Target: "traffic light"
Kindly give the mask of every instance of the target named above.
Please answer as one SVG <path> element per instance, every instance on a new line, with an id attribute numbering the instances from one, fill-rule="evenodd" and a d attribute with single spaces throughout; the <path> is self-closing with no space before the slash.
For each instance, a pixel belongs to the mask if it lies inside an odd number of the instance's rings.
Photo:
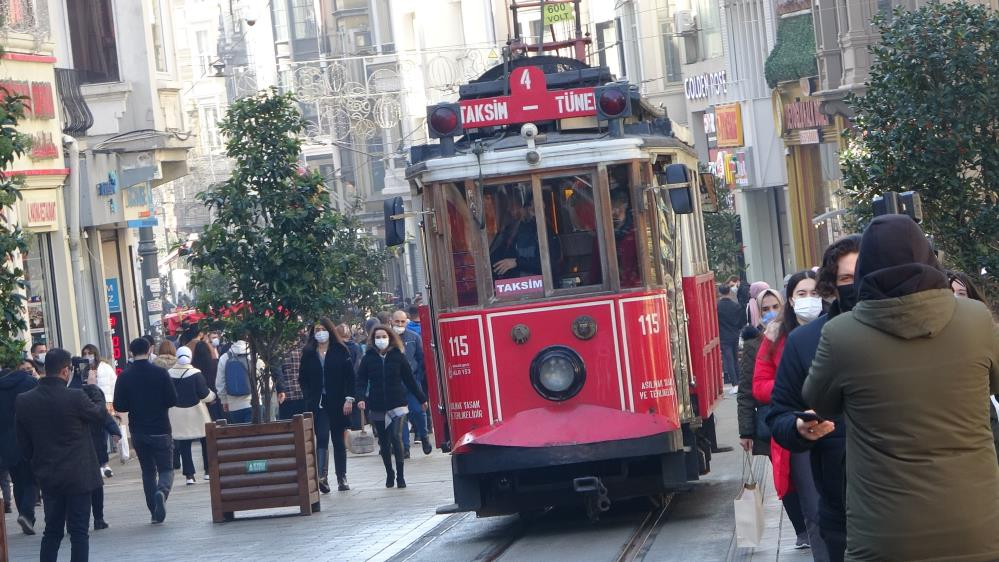
<path id="1" fill-rule="evenodd" d="M 453 137 L 459 135 L 462 131 L 462 127 L 460 107 L 457 103 L 441 103 L 436 105 L 427 107 L 427 120 L 430 138 L 436 138 Z"/>

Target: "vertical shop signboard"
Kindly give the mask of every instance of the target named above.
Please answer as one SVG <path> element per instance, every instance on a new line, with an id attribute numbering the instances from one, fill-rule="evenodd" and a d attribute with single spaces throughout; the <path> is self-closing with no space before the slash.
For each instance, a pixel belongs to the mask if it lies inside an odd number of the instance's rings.
<path id="1" fill-rule="evenodd" d="M 126 345 L 123 322 L 123 316 L 121 308 L 121 294 L 118 278 L 107 278 L 105 281 L 107 302 L 109 313 L 109 325 L 111 332 L 111 339 L 114 364 L 117 373 L 120 374 L 124 368 L 124 360 L 126 352 Z"/>

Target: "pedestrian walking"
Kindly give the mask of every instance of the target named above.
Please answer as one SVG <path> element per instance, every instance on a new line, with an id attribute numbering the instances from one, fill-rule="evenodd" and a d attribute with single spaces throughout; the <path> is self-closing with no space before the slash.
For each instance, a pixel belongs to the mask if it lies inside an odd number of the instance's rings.
<path id="1" fill-rule="evenodd" d="M 150 360 L 152 364 L 167 370 L 173 367 L 177 361 L 177 349 L 174 343 L 165 338 L 155 349 L 155 353 Z"/>
<path id="2" fill-rule="evenodd" d="M 381 456 L 386 470 L 386 487 L 390 488 L 397 484 L 399 488 L 406 488 L 404 476 L 404 453 L 402 441 L 402 434 L 405 418 L 409 411 L 406 398 L 407 389 L 419 399 L 423 412 L 428 409 L 427 399 L 414 378 L 401 341 L 392 329 L 387 326 L 380 326 L 372 330 L 367 351 L 362 359 L 357 378 L 356 394 L 359 407 L 368 410 L 369 418 L 377 432 Z M 395 471 L 392 464 L 393 454 L 395 458 Z"/>
<path id="3" fill-rule="evenodd" d="M 767 420 L 771 407 L 772 390 L 778 367 L 781 362 L 787 337 L 801 326 L 815 320 L 822 311 L 822 302 L 816 289 L 816 274 L 808 270 L 793 274 L 786 285 L 784 305 L 779 320 L 772 322 L 766 329 L 757 355 L 752 384 L 753 395 L 763 411 L 763 418 Z M 797 492 L 806 527 L 806 535 L 797 537 L 796 546 L 803 547 L 807 545 L 813 548 L 813 558 L 816 551 L 823 552 L 818 519 L 817 494 L 814 483 L 809 478 L 799 483 L 798 479 L 792 479 L 792 474 L 798 471 L 805 471 L 809 466 L 808 455 L 796 457 L 777 443 L 771 442 L 771 457 L 776 493 L 782 499 L 789 491 Z"/>
<path id="4" fill-rule="evenodd" d="M 113 419 L 107 406 L 104 392 L 96 384 L 87 384 L 81 388 L 93 402 L 105 405 L 105 411 L 101 421 L 90 423 L 90 432 L 96 456 L 103 476 L 108 478 L 114 475 L 107 466 L 109 459 L 107 443 L 107 436 L 111 435 L 120 438 L 122 434 L 120 429 Z M 93 522 L 94 530 L 101 530 L 109 528 L 104 516 L 104 501 L 103 480 L 100 485 L 91 492 L 91 507 L 93 515 Z"/>
<path id="5" fill-rule="evenodd" d="M 138 338 L 130 342 L 129 349 L 134 362 L 119 378 L 114 399 L 114 410 L 128 413 L 128 421 L 132 447 L 138 456 L 141 468 L 144 494 L 154 524 L 163 523 L 166 515 L 166 503 L 173 484 L 172 440 L 169 409 L 177 404 L 177 396 L 169 374 L 165 369 L 149 362 L 150 345 L 146 339 Z"/>
<path id="6" fill-rule="evenodd" d="M 200 342 L 192 351 L 192 357 L 191 366 L 200 371 L 209 389 L 215 395 L 215 399 L 207 404 L 208 413 L 211 420 L 225 419 L 225 414 L 221 402 L 218 398 L 216 384 L 218 368 L 218 358 L 216 349 L 214 345 L 204 345 Z M 208 451 L 206 439 L 202 437 L 200 441 L 202 458 L 205 469 L 203 477 L 206 481 L 210 479 L 208 471 Z"/>
<path id="7" fill-rule="evenodd" d="M 407 308 L 407 314 L 409 321 L 407 325 L 407 329 L 413 331 L 422 338 L 422 328 L 419 313 L 419 306 L 414 303 Z"/>
<path id="8" fill-rule="evenodd" d="M 293 345 L 284 356 L 281 367 L 281 373 L 277 381 L 277 387 L 279 407 L 279 419 L 291 420 L 294 415 L 309 411 L 305 396 L 299 383 L 302 354 L 302 350 L 307 340 L 307 331 L 303 330 L 300 335 L 301 340 Z"/>
<path id="9" fill-rule="evenodd" d="M 101 357 L 98 348 L 92 344 L 86 344 L 81 351 L 81 356 L 89 362 L 89 372 L 86 383 L 96 385 L 102 392 L 101 398 L 107 406 L 109 414 L 114 415 L 113 406 L 107 399 L 109 396 L 113 400 L 117 376 L 115 370 L 105 359 Z M 101 435 L 98 431 L 95 435 L 95 446 L 103 446 L 104 454 L 98 454 L 99 459 L 103 459 L 101 466 L 101 473 L 108 478 L 113 477 L 113 470 L 109 467 L 108 448 L 108 434 Z M 117 429 L 117 424 L 114 424 L 119 436 L 121 431 Z"/>
<path id="10" fill-rule="evenodd" d="M 45 372 L 44 370 L 44 366 L 46 358 L 47 348 L 47 344 L 40 342 L 36 342 L 31 345 L 30 352 L 30 359 L 33 364 L 35 371 L 40 375 Z"/>
<path id="11" fill-rule="evenodd" d="M 960 560 L 964 562 L 999 561 L 999 474 L 984 399 L 988 393 L 999 393 L 999 331 L 983 303 L 955 297 L 920 226 L 905 215 L 877 216 L 864 232 L 856 271 L 858 302 L 850 314 L 841 314 L 824 325 L 817 351 L 801 393 L 821 418 L 846 415 L 846 456 L 847 560 Z M 819 439 L 834 429 L 831 423 L 803 422 L 805 433 Z"/>
<path id="12" fill-rule="evenodd" d="M 767 410 L 752 395 L 752 384 L 756 360 L 766 327 L 779 320 L 784 301 L 777 291 L 766 288 L 759 291 L 754 299 L 757 303 L 753 307 L 756 312 L 757 324 L 745 326 L 741 335 L 743 343 L 740 359 L 740 376 L 737 397 L 737 419 L 741 445 L 744 450 L 753 454 L 770 457 L 771 447 L 771 438 L 770 429 L 763 418 Z M 808 545 L 807 530 L 797 491 L 789 491 L 781 498 L 783 507 L 795 531 L 797 539 L 796 546 L 801 549 Z"/>
<path id="13" fill-rule="evenodd" d="M 169 410 L 170 425 L 174 442 L 179 449 L 182 463 L 182 473 L 185 477 L 187 486 L 196 484 L 196 475 L 192 451 L 193 441 L 205 438 L 205 424 L 211 421 L 206 403 L 215 400 L 215 395 L 208 387 L 202 373 L 192 366 L 192 350 L 186 346 L 177 349 L 177 363 L 168 371 L 177 397 L 176 405 Z M 203 472 L 207 474 L 209 466 L 203 460 Z"/>
<path id="14" fill-rule="evenodd" d="M 758 297 L 765 290 L 770 289 L 769 284 L 763 281 L 751 283 L 749 290 L 750 300 L 746 308 L 747 325 L 754 327 L 761 325 L 761 314 Z"/>
<path id="15" fill-rule="evenodd" d="M 966 274 L 954 271 L 947 272 L 951 287 L 956 297 L 973 299 L 983 303 L 988 307 L 988 303 L 984 298 L 981 293 Z M 999 395 L 996 395 L 989 399 L 990 423 L 993 435 L 993 438 L 997 453 L 997 460 L 999 460 L 999 399 Z"/>
<path id="16" fill-rule="evenodd" d="M 398 309 L 393 315 L 393 330 L 400 338 L 415 381 L 425 395 L 426 383 L 422 340 L 419 334 L 408 329 L 409 318 L 406 312 Z M 433 448 L 428 435 L 427 425 L 427 415 L 420 405 L 424 400 L 420 400 L 411 392 L 406 392 L 408 410 L 407 419 L 408 425 L 412 426 L 412 431 L 416 439 L 420 441 L 422 449 L 425 455 L 429 455 Z M 410 458 L 410 428 L 404 424 L 403 433 L 404 458 Z"/>
<path id="17" fill-rule="evenodd" d="M 812 486 L 798 485 L 799 480 L 810 476 L 818 493 L 818 499 L 808 495 L 802 498 L 811 512 L 817 509 L 820 533 L 829 560 L 844 561 L 846 544 L 845 479 L 843 470 L 846 425 L 842 417 L 832 418 L 836 430 L 817 442 L 800 433 L 798 419 L 794 413 L 810 409 L 800 393 L 815 355 L 823 328 L 832 318 L 851 310 L 856 301 L 854 288 L 854 273 L 859 250 L 860 236 L 854 235 L 838 240 L 826 249 L 817 279 L 816 287 L 821 297 L 834 299 L 828 313 L 796 330 L 788 336 L 777 372 L 771 399 L 771 407 L 767 422 L 772 429 L 774 440 L 795 455 L 808 454 L 810 465 L 792 463 L 792 477 L 797 487 L 810 491 Z M 813 544 L 813 555 L 819 553 L 819 545 Z M 811 468 L 810 475 L 805 474 L 807 468 Z"/>
<path id="18" fill-rule="evenodd" d="M 738 349 L 740 333 L 745 324 L 745 310 L 736 300 L 731 288 L 727 285 L 722 285 L 718 287 L 719 297 L 717 304 L 717 309 L 719 328 L 719 338 L 722 356 L 724 379 L 725 384 L 738 385 Z"/>
<path id="19" fill-rule="evenodd" d="M 105 403 L 93 401 L 83 390 L 68 388 L 71 372 L 71 356 L 65 349 L 53 348 L 46 353 L 45 375 L 34 389 L 19 395 L 16 400 L 16 418 L 17 440 L 23 454 L 30 461 L 31 469 L 42 492 L 45 526 L 40 548 L 40 561 L 55 562 L 65 531 L 70 535 L 72 562 L 87 562 L 89 555 L 89 523 L 93 490 L 102 486 L 98 461 L 91 435 L 91 424 L 101 422 L 107 414 Z"/>
<path id="20" fill-rule="evenodd" d="M 324 493 L 331 492 L 328 482 L 329 444 L 332 439 L 334 467 L 339 492 L 350 490 L 346 476 L 346 465 L 347 461 L 345 436 L 354 402 L 355 373 L 348 350 L 331 320 L 324 318 L 310 328 L 308 342 L 303 350 L 300 366 L 299 381 L 309 409 L 315 415 L 320 490 Z"/>
<path id="21" fill-rule="evenodd" d="M 219 359 L 216 380 L 217 394 L 227 415 L 229 423 L 235 424 L 252 422 L 252 389 L 251 384 L 255 384 L 255 377 L 251 375 L 249 352 L 249 346 L 245 340 L 237 340 Z"/>
<path id="22" fill-rule="evenodd" d="M 18 523 L 24 533 L 30 535 L 34 534 L 36 498 L 37 491 L 31 465 L 26 455 L 26 450 L 19 444 L 16 429 L 17 397 L 37 387 L 38 383 L 26 370 L 12 369 L 0 374 L 0 471 L 9 473 L 9 479 L 13 484 L 13 502 L 18 512 Z M 10 513 L 10 491 L 7 482 L 3 482 L 5 512 Z"/>

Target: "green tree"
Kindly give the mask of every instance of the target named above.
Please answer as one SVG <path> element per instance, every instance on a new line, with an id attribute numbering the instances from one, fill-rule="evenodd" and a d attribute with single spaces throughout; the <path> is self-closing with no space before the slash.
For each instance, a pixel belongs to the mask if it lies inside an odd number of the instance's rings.
<path id="1" fill-rule="evenodd" d="M 704 213 L 705 235 L 709 265 L 714 273 L 716 280 L 724 280 L 731 276 L 742 277 L 745 267 L 742 262 L 743 246 L 739 240 L 738 233 L 740 226 L 740 216 L 733 211 L 729 193 L 724 189 L 718 195 L 718 212 Z"/>
<path id="2" fill-rule="evenodd" d="M 287 349 L 296 342 L 304 322 L 310 322 L 345 308 L 345 303 L 366 303 L 365 284 L 352 277 L 367 274 L 377 286 L 384 258 L 365 241 L 356 220 L 333 211 L 330 195 L 318 173 L 306 171 L 300 165 L 302 121 L 293 94 L 278 94 L 274 89 L 234 102 L 220 124 L 234 168 L 230 178 L 198 196 L 211 211 L 214 219 L 193 245 L 190 260 L 193 267 L 192 283 L 199 293 L 198 307 L 231 336 L 244 338 L 251 345 L 251 365 L 260 357 L 268 367 L 268 373 L 260 373 L 253 388 L 254 420 L 259 421 L 260 402 L 269 413 L 272 380 Z"/>
<path id="3" fill-rule="evenodd" d="M 978 279 L 995 298 L 999 291 L 999 124 L 999 14 L 982 6 L 956 2 L 929 4 L 916 11 L 895 11 L 890 18 L 877 19 L 882 41 L 873 48 L 874 59 L 866 95 L 848 100 L 856 112 L 855 129 L 847 132 L 848 146 L 842 156 L 845 191 L 855 203 L 855 216 L 862 220 L 870 216 L 871 198 L 884 192 L 917 190 L 922 197 L 925 229 L 945 255 L 948 264 Z"/>
<path id="4" fill-rule="evenodd" d="M 19 189 L 23 182 L 23 176 L 7 172 L 15 160 L 30 148 L 30 139 L 16 130 L 17 122 L 24 117 L 23 97 L 10 95 L 6 90 L 0 88 L 0 172 L 0 255 L 4 263 L 0 270 L 0 367 L 7 368 L 16 366 L 22 357 L 26 343 L 22 338 L 27 326 L 24 316 L 24 271 L 15 265 L 17 255 L 27 252 L 27 244 L 21 229 L 11 221 L 13 208 L 20 196 Z"/>

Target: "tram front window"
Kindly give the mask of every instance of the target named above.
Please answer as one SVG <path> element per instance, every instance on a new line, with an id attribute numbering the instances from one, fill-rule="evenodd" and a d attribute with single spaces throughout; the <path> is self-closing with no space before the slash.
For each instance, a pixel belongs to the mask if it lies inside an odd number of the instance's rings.
<path id="1" fill-rule="evenodd" d="M 552 270 L 554 289 L 560 289 L 603 284 L 600 272 L 600 251 L 597 230 L 598 223 L 593 196 L 593 183 L 591 175 L 572 175 L 541 180 L 546 222 L 549 234 L 555 241 L 548 244 L 553 256 L 556 251 L 560 253 L 560 267 Z"/>

